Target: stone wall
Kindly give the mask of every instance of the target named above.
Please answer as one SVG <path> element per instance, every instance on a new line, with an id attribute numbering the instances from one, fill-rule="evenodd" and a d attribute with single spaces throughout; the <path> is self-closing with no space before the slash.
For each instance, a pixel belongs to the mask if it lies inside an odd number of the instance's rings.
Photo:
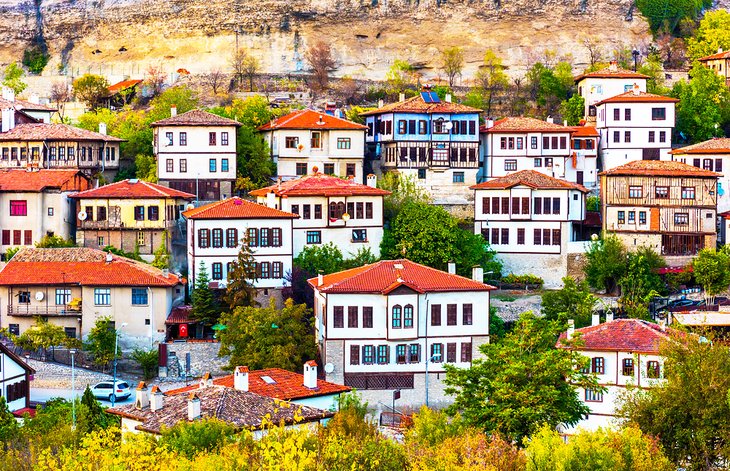
<path id="1" fill-rule="evenodd" d="M 562 278 L 566 276 L 567 272 L 568 258 L 568 254 L 498 254 L 498 257 L 504 264 L 502 272 L 504 276 L 511 273 L 518 274 L 532 274 L 538 276 L 543 279 L 545 288 L 556 289 L 562 287 Z"/>
<path id="2" fill-rule="evenodd" d="M 177 376 L 177 370 L 175 365 L 174 356 L 178 358 L 180 370 L 180 374 L 184 374 L 185 366 L 185 357 L 188 352 L 191 354 L 191 366 L 190 375 L 197 378 L 208 371 L 215 377 L 230 374 L 230 372 L 223 369 L 228 363 L 231 357 L 218 357 L 218 353 L 220 349 L 220 343 L 214 342 L 167 342 L 168 354 L 168 376 L 171 378 Z"/>

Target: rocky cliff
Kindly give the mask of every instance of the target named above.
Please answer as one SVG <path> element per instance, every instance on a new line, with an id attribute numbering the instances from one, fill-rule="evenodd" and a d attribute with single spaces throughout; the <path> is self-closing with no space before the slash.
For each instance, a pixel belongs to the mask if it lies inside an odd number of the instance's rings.
<path id="1" fill-rule="evenodd" d="M 111 75 L 140 75 L 149 64 L 161 64 L 168 72 L 183 68 L 195 73 L 215 67 L 228 68 L 228 61 L 236 45 L 249 49 L 261 59 L 265 71 L 280 73 L 294 72 L 303 68 L 302 54 L 308 44 L 320 38 L 330 42 L 338 61 L 337 74 L 382 79 L 394 58 L 404 59 L 423 67 L 426 77 L 438 74 L 439 50 L 456 44 L 465 48 L 467 64 L 463 77 L 471 77 L 487 48 L 496 50 L 515 73 L 548 48 L 561 55 L 572 54 L 578 67 L 587 61 L 587 51 L 581 44 L 586 37 L 604 42 L 607 50 L 623 45 L 632 47 L 648 41 L 646 22 L 632 9 L 633 0 L 306 0 L 300 2 L 277 0 L 0 0 L 0 64 L 18 58 L 33 38 L 43 38 L 53 57 L 48 69 L 53 72 L 61 61 L 70 65 L 74 73 L 99 72 Z"/>

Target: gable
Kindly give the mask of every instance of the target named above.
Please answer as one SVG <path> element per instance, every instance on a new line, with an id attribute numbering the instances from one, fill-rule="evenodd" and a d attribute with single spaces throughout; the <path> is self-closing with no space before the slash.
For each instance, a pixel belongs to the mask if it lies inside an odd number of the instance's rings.
<path id="1" fill-rule="evenodd" d="M 419 293 L 415 290 L 411 288 L 406 285 L 401 285 L 394 289 L 388 293 L 389 296 L 400 295 L 418 295 Z"/>

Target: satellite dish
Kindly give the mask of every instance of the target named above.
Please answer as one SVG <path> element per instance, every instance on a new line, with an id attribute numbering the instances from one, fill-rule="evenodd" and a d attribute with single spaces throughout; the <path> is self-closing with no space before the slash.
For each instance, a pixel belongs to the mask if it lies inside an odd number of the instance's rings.
<path id="1" fill-rule="evenodd" d="M 45 296 L 43 292 L 39 291 L 35 293 L 35 297 L 36 301 L 41 301 L 43 300 Z"/>
<path id="2" fill-rule="evenodd" d="M 334 371 L 334 365 L 331 363 L 326 363 L 324 367 L 325 372 L 329 374 L 333 373 Z"/>
<path id="3" fill-rule="evenodd" d="M 447 130 L 451 130 L 453 127 L 453 123 L 450 121 L 449 121 L 445 123 L 445 127 Z"/>
<path id="4" fill-rule="evenodd" d="M 84 221 L 86 220 L 88 216 L 86 212 L 84 211 L 80 211 L 78 214 L 78 219 L 82 221 Z"/>
<path id="5" fill-rule="evenodd" d="M 195 206 L 191 203 L 186 206 L 186 210 L 190 210 L 195 208 Z"/>

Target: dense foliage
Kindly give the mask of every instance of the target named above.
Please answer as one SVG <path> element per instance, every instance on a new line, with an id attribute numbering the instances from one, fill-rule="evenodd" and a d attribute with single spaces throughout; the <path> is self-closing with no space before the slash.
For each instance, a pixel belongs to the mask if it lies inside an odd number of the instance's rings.
<path id="1" fill-rule="evenodd" d="M 590 325 L 592 312 L 597 299 L 590 291 L 587 282 L 583 281 L 576 281 L 573 277 L 567 276 L 562 279 L 563 287 L 559 290 L 545 291 L 542 297 L 542 307 L 541 312 L 547 319 L 559 321 L 561 325 L 567 326 L 568 319 L 573 319 L 577 328 Z"/>
<path id="2" fill-rule="evenodd" d="M 613 293 L 618 286 L 618 282 L 625 272 L 626 264 L 627 250 L 621 241 L 616 235 L 610 234 L 603 234 L 602 238 L 593 241 L 590 245 L 586 255 L 587 262 L 584 268 L 588 284 L 595 289 L 603 289 L 608 293 Z"/>

